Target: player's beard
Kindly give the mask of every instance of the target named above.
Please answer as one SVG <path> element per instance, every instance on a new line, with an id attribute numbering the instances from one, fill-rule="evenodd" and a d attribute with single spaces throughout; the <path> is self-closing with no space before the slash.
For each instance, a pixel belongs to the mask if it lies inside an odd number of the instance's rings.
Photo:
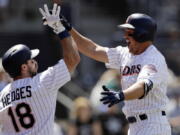
<path id="1" fill-rule="evenodd" d="M 33 77 L 38 73 L 36 72 L 30 72 L 30 76 Z"/>
<path id="2" fill-rule="evenodd" d="M 35 64 L 35 65 L 34 69 L 30 68 L 29 69 L 29 73 L 31 77 L 33 77 L 37 74 L 38 68 L 38 64 Z"/>
<path id="3" fill-rule="evenodd" d="M 29 74 L 32 78 L 33 77 L 37 74 L 37 69 L 36 71 L 30 70 L 29 69 Z"/>

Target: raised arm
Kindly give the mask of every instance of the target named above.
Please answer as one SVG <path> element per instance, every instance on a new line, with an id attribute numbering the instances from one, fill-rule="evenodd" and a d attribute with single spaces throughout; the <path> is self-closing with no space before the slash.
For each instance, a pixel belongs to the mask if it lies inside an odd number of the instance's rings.
<path id="1" fill-rule="evenodd" d="M 76 44 L 71 36 L 67 38 L 65 38 L 62 40 L 60 40 L 61 45 L 63 49 L 63 54 L 64 60 L 67 66 L 69 71 L 72 72 L 73 72 L 76 67 L 80 61 L 80 58 Z"/>
<path id="2" fill-rule="evenodd" d="M 64 27 L 61 23 L 59 16 L 60 12 L 60 6 L 57 6 L 57 4 L 54 4 L 53 7 L 52 13 L 50 13 L 48 8 L 46 4 L 44 5 L 44 9 L 39 9 L 41 14 L 42 14 L 44 21 L 44 25 L 48 25 L 51 29 L 52 28 L 55 33 L 59 36 L 61 45 L 63 49 L 63 54 L 64 60 L 66 64 L 69 71 L 70 72 L 72 72 L 80 61 L 80 58 L 77 47 L 75 42 L 68 32 L 69 31 L 66 31 Z"/>
<path id="3" fill-rule="evenodd" d="M 91 58 L 101 62 L 108 63 L 108 57 L 106 53 L 106 48 L 99 45 L 94 42 L 86 37 L 80 34 L 78 31 L 73 28 L 72 28 L 71 24 L 67 21 L 65 17 L 61 16 L 61 22 L 66 29 L 67 30 L 70 32 L 76 43 L 79 51 L 85 55 Z"/>
<path id="4" fill-rule="evenodd" d="M 72 36 L 77 44 L 78 50 L 85 55 L 89 57 L 98 61 L 106 63 L 108 62 L 108 58 L 106 52 L 105 47 L 103 47 L 97 44 L 91 40 L 85 37 L 78 32 L 77 32 L 73 27 L 70 32 Z"/>

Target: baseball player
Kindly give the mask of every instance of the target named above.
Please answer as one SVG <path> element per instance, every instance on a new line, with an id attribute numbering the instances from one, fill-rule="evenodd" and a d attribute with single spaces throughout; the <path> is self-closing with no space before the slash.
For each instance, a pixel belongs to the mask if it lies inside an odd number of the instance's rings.
<path id="1" fill-rule="evenodd" d="M 168 70 L 166 62 L 164 57 L 156 48 L 153 43 L 157 27 L 155 20 L 149 16 L 145 14 L 138 13 L 134 13 L 129 16 L 124 24 L 118 26 L 124 31 L 124 37 L 126 40 L 128 46 L 126 47 L 119 46 L 115 48 L 111 48 L 103 47 L 95 43 L 89 39 L 85 37 L 76 31 L 67 21 L 68 20 L 62 19 L 61 21 L 66 28 L 72 35 L 76 42 L 80 52 L 89 57 L 98 61 L 106 63 L 107 67 L 119 70 L 122 77 L 121 82 L 122 87 L 122 91 L 116 92 L 110 90 L 104 86 L 103 87 L 102 97 L 101 100 L 103 104 L 107 104 L 109 107 L 122 101 L 126 102 L 123 108 L 123 111 L 130 125 L 129 128 L 128 135 L 171 135 L 171 129 L 167 119 L 165 110 L 168 99 L 166 95 L 166 91 L 168 78 Z"/>
<path id="2" fill-rule="evenodd" d="M 53 29 L 55 33 L 59 36 L 60 40 L 63 50 L 63 59 L 59 60 L 57 64 L 49 68 L 41 73 L 37 74 L 38 66 L 37 62 L 33 59 L 40 53 L 38 49 L 31 50 L 25 45 L 19 44 L 14 46 L 7 51 L 4 55 L 2 59 L 2 63 L 4 68 L 10 75 L 14 80 L 13 82 L 9 84 L 1 91 L 0 96 L 0 123 L 2 126 L 2 134 L 5 135 L 53 135 L 53 128 L 56 100 L 58 89 L 70 80 L 70 74 L 76 67 L 80 60 L 76 45 L 72 38 L 66 30 L 59 20 L 60 8 L 57 4 L 54 4 L 52 14 L 49 13 L 47 5 L 44 5 L 44 9 L 40 9 L 42 15 L 47 19 L 46 24 Z"/>

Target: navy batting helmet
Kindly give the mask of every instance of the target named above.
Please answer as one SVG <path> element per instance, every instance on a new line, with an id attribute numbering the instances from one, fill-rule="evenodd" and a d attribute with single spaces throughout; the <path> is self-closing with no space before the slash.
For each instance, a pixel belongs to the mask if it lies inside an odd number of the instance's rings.
<path id="1" fill-rule="evenodd" d="M 133 29 L 134 31 L 134 33 L 132 35 L 135 40 L 139 42 L 152 41 L 154 40 L 154 37 L 157 29 L 157 25 L 155 20 L 151 17 L 145 14 L 137 13 L 133 13 L 135 14 L 131 14 L 127 19 L 125 24 L 118 25 L 119 28 L 126 29 Z"/>
<path id="2" fill-rule="evenodd" d="M 27 46 L 22 44 L 17 44 L 19 45 L 15 45 L 8 50 L 6 52 L 2 58 L 2 62 L 3 68 L 4 68 L 6 72 L 8 72 L 10 76 L 14 78 L 15 77 L 19 75 L 20 75 L 21 71 L 20 66 L 21 68 L 21 65 L 25 63 L 29 60 L 35 57 L 39 54 L 39 49 L 30 50 Z"/>

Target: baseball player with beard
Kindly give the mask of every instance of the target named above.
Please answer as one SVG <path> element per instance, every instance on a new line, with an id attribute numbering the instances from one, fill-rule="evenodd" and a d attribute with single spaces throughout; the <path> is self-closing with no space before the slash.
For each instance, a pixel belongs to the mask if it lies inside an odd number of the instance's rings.
<path id="1" fill-rule="evenodd" d="M 10 75 L 14 80 L 13 82 L 9 84 L 1 91 L 0 96 L 0 125 L 2 125 L 2 135 L 53 135 L 53 129 L 55 110 L 57 93 L 59 88 L 69 81 L 70 81 L 70 72 L 73 72 L 80 60 L 79 54 L 75 43 L 73 39 L 65 29 L 59 20 L 60 8 L 57 4 L 54 4 L 52 14 L 49 13 L 47 5 L 44 6 L 44 9 L 39 9 L 44 17 L 46 17 L 46 24 L 53 29 L 54 32 L 59 36 L 60 40 L 63 50 L 63 59 L 59 60 L 57 64 L 49 68 L 41 73 L 37 74 L 38 66 L 37 62 L 33 59 L 40 53 L 38 49 L 31 50 L 25 45 L 19 44 L 12 47 L 5 53 L 2 59 L 2 64 L 4 68 Z"/>
<path id="2" fill-rule="evenodd" d="M 115 104 L 124 101 L 125 104 L 123 108 L 123 111 L 126 117 L 129 122 L 129 126 L 128 135 L 171 135 L 171 129 L 168 121 L 166 115 L 166 105 L 168 101 L 166 94 L 167 85 L 168 77 L 168 70 L 166 62 L 164 57 L 153 44 L 154 39 L 157 27 L 155 20 L 151 17 L 145 14 L 138 13 L 134 13 L 127 18 L 126 23 L 118 26 L 124 31 L 124 37 L 128 45 L 127 47 L 119 46 L 115 48 L 111 48 L 103 47 L 97 44 L 91 40 L 85 37 L 75 30 L 68 21 L 62 18 L 61 21 L 66 28 L 71 34 L 77 44 L 79 51 L 85 55 L 89 57 L 98 61 L 106 63 L 107 67 L 119 70 L 121 74 L 122 80 L 121 78 L 122 91 L 116 92 L 109 90 L 105 85 L 103 88 L 102 97 L 100 101 L 104 104 L 106 104 L 110 107 Z"/>

